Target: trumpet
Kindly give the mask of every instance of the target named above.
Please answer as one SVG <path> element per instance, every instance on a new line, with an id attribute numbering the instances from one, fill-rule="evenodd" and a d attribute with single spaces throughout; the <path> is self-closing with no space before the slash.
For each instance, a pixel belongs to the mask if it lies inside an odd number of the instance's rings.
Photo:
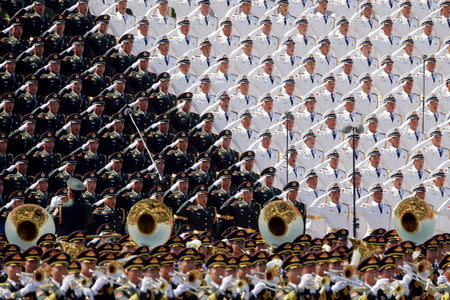
<path id="1" fill-rule="evenodd" d="M 381 286 L 381 290 L 383 290 L 383 292 L 388 293 L 394 295 L 396 299 L 399 299 L 405 292 L 405 288 L 401 282 L 402 281 L 397 280 L 393 280 L 393 281 Z"/>
<path id="2" fill-rule="evenodd" d="M 32 273 L 28 273 L 24 272 L 18 273 L 18 276 L 22 284 L 27 285 L 25 284 L 31 283 L 35 283 L 39 285 L 44 284 L 46 279 L 46 273 L 44 269 L 40 267 L 37 269 Z"/>

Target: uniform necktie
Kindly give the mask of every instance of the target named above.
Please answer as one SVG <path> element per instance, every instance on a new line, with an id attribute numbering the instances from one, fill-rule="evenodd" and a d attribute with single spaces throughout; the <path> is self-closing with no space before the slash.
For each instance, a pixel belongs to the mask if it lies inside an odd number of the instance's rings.
<path id="1" fill-rule="evenodd" d="M 209 25 L 208 17 L 206 15 L 204 18 L 206 25 Z"/>
<path id="2" fill-rule="evenodd" d="M 391 45 L 393 44 L 392 36 L 389 36 L 388 38 Z"/>
<path id="3" fill-rule="evenodd" d="M 308 40 L 306 36 L 303 36 L 303 38 L 305 45 L 308 45 Z"/>
<path id="4" fill-rule="evenodd" d="M 440 157 L 442 157 L 443 151 L 442 147 L 439 147 L 438 150 Z"/>
<path id="5" fill-rule="evenodd" d="M 417 131 L 414 132 L 416 139 L 417 142 L 419 139 L 419 135 Z"/>
<path id="6" fill-rule="evenodd" d="M 331 92 L 330 94 L 333 104 L 335 101 L 334 92 Z"/>
<path id="7" fill-rule="evenodd" d="M 349 41 L 347 36 L 345 34 L 344 39 L 347 46 L 349 45 Z"/>
<path id="8" fill-rule="evenodd" d="M 432 78 L 434 83 L 435 83 L 436 78 L 435 77 L 435 73 L 431 73 Z"/>
<path id="9" fill-rule="evenodd" d="M 248 14 L 246 18 L 247 18 L 248 25 L 250 25 L 251 24 L 249 15 Z"/>
<path id="10" fill-rule="evenodd" d="M 411 27 L 411 19 L 409 18 L 407 18 L 408 26 Z"/>
<path id="11" fill-rule="evenodd" d="M 428 42 L 431 47 L 432 41 L 432 40 L 431 36 L 428 36 Z"/>
<path id="12" fill-rule="evenodd" d="M 376 143 L 377 141 L 377 137 L 375 133 L 373 133 L 373 138 Z"/>
<path id="13" fill-rule="evenodd" d="M 372 63 L 372 61 L 370 57 L 368 57 L 367 60 L 368 66 L 370 67 Z"/>
<path id="14" fill-rule="evenodd" d="M 144 38 L 145 45 L 149 44 L 148 43 L 148 38 L 146 35 Z"/>
<path id="15" fill-rule="evenodd" d="M 294 173 L 297 178 L 297 171 L 295 166 L 293 169 L 293 171 Z"/>
<path id="16" fill-rule="evenodd" d="M 315 121 L 314 120 L 314 114 L 312 113 L 310 114 L 311 122 Z"/>
<path id="17" fill-rule="evenodd" d="M 333 139 L 337 138 L 336 137 L 336 132 L 334 129 L 332 132 Z"/>
<path id="18" fill-rule="evenodd" d="M 293 132 L 291 131 L 290 130 L 289 134 L 291 141 L 293 138 Z"/>
<path id="19" fill-rule="evenodd" d="M 428 0 L 427 1 L 428 10 L 429 9 L 431 9 L 431 2 Z"/>
<path id="20" fill-rule="evenodd" d="M 228 83 L 228 75 L 226 74 L 224 74 L 224 77 Z"/>
<path id="21" fill-rule="evenodd" d="M 440 188 L 441 196 L 442 198 L 444 195 L 444 188 L 442 187 Z"/>
<path id="22" fill-rule="evenodd" d="M 287 25 L 287 16 L 284 16 L 284 25 Z"/>
<path id="23" fill-rule="evenodd" d="M 350 75 L 348 75 L 348 79 L 350 84 L 352 84 L 352 80 Z"/>
<path id="24" fill-rule="evenodd" d="M 250 140 L 251 136 L 251 132 L 250 129 L 247 130 L 248 137 Z"/>
<path id="25" fill-rule="evenodd" d="M 325 24 L 327 24 L 328 18 L 329 17 L 325 14 L 323 17 Z"/>
<path id="26" fill-rule="evenodd" d="M 190 43 L 188 36 L 185 36 L 185 40 L 188 46 Z"/>
<path id="27" fill-rule="evenodd" d="M 326 55 L 325 58 L 328 65 L 330 64 L 330 60 L 328 55 Z"/>
<path id="28" fill-rule="evenodd" d="M 356 191 L 358 195 L 358 200 L 361 196 L 360 193 L 360 189 L 358 188 L 356 188 Z"/>
<path id="29" fill-rule="evenodd" d="M 393 4 L 392 0 L 389 0 L 389 5 L 392 9 L 393 6 Z"/>
<path id="30" fill-rule="evenodd" d="M 189 83 L 189 78 L 187 74 L 185 76 L 186 83 Z"/>
<path id="31" fill-rule="evenodd" d="M 353 123 L 354 121 L 353 116 L 353 112 L 352 111 L 349 115 L 350 118 Z"/>
<path id="32" fill-rule="evenodd" d="M 413 103 L 413 100 L 411 94 L 408 94 L 408 97 L 411 103 Z"/>
<path id="33" fill-rule="evenodd" d="M 272 84 L 274 83 L 274 79 L 272 75 L 269 75 L 269 78 Z"/>
<path id="34" fill-rule="evenodd" d="M 337 204 L 337 208 L 339 215 L 341 212 L 341 205 L 339 204 Z"/>
<path id="35" fill-rule="evenodd" d="M 318 193 L 316 189 L 314 189 L 315 198 L 319 197 L 318 196 Z"/>
<path id="36" fill-rule="evenodd" d="M 269 149 L 268 148 L 267 152 L 269 156 L 270 159 L 271 157 L 271 150 Z"/>
<path id="37" fill-rule="evenodd" d="M 127 14 L 125 14 L 122 16 L 125 24 L 127 23 Z"/>
<path id="38" fill-rule="evenodd" d="M 336 180 L 338 177 L 338 173 L 336 169 L 334 169 L 334 173 Z"/>
<path id="39" fill-rule="evenodd" d="M 252 57 L 250 56 L 248 56 L 248 59 L 251 66 L 252 64 Z"/>
<path id="40" fill-rule="evenodd" d="M 422 171 L 420 170 L 418 170 L 418 173 L 419 179 L 422 179 Z"/>
<path id="41" fill-rule="evenodd" d="M 310 77 L 311 83 L 314 83 L 314 77 L 311 73 Z"/>
<path id="42" fill-rule="evenodd" d="M 227 41 L 229 46 L 231 46 L 231 44 L 230 37 L 227 37 Z"/>
<path id="43" fill-rule="evenodd" d="M 390 118 L 392 122 L 394 121 L 394 117 L 393 113 L 390 113 Z"/>
<path id="44" fill-rule="evenodd" d="M 167 56 L 164 56 L 164 59 L 167 66 L 169 64 L 169 60 Z"/>
<path id="45" fill-rule="evenodd" d="M 270 45 L 270 39 L 268 35 L 266 38 L 266 39 L 269 45 Z"/>
<path id="46" fill-rule="evenodd" d="M 228 112 L 225 112 L 225 118 L 228 122 L 229 119 Z"/>
<path id="47" fill-rule="evenodd" d="M 371 102 L 371 97 L 370 92 L 368 95 L 367 93 L 367 98 L 370 104 Z"/>
<path id="48" fill-rule="evenodd" d="M 267 2 L 268 1 L 264 0 L 263 3 L 266 9 L 268 8 Z"/>
<path id="49" fill-rule="evenodd" d="M 294 64 L 294 56 L 291 56 L 290 58 L 291 66 L 295 65 Z"/>
<path id="50" fill-rule="evenodd" d="M 269 112 L 268 114 L 271 121 L 273 121 L 273 119 L 272 112 Z"/>
<path id="51" fill-rule="evenodd" d="M 370 19 L 368 19 L 369 26 L 372 28 L 373 28 L 372 20 Z"/>
<path id="52" fill-rule="evenodd" d="M 292 106 L 293 104 L 293 96 L 289 96 L 289 99 Z"/>
<path id="53" fill-rule="evenodd" d="M 207 93 L 206 95 L 206 99 L 209 105 L 211 99 L 210 98 L 210 97 Z"/>
<path id="54" fill-rule="evenodd" d="M 248 106 L 250 99 L 251 98 L 247 95 L 244 95 L 246 96 L 244 97 Z"/>
<path id="55" fill-rule="evenodd" d="M 436 122 L 438 121 L 438 113 L 434 113 L 434 117 Z"/>
<path id="56" fill-rule="evenodd" d="M 206 61 L 209 68 L 210 65 L 210 60 L 208 56 L 206 59 Z"/>
<path id="57" fill-rule="evenodd" d="M 413 65 L 413 60 L 412 56 L 409 56 L 409 60 L 411 65 Z"/>
<path id="58" fill-rule="evenodd" d="M 397 157 L 400 158 L 400 150 L 401 149 L 397 148 L 396 153 L 397 153 Z"/>
<path id="59" fill-rule="evenodd" d="M 380 178 L 380 172 L 379 168 L 376 168 L 375 170 L 378 178 L 379 176 Z"/>
<path id="60" fill-rule="evenodd" d="M 167 17 L 165 16 L 164 15 L 163 19 L 166 25 L 167 25 Z"/>
<path id="61" fill-rule="evenodd" d="M 311 154 L 314 159 L 315 157 L 314 149 L 311 149 Z"/>
<path id="62" fill-rule="evenodd" d="M 381 214 L 383 213 L 383 211 L 382 204 L 380 203 L 379 202 L 378 207 Z"/>
<path id="63" fill-rule="evenodd" d="M 346 4 L 349 10 L 350 6 L 349 0 L 346 0 Z"/>
<path id="64" fill-rule="evenodd" d="M 401 190 L 398 190 L 398 193 L 400 197 L 400 199 L 403 199 L 403 194 Z"/>

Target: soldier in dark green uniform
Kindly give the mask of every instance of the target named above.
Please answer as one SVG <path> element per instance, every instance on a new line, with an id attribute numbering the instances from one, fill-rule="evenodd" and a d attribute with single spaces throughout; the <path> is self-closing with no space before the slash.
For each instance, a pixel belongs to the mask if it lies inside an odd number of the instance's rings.
<path id="1" fill-rule="evenodd" d="M 121 188 L 124 184 L 126 179 L 124 174 L 122 173 L 123 159 L 123 154 L 118 152 L 111 154 L 109 158 L 109 163 L 103 168 L 97 172 L 97 175 L 100 176 L 99 189 L 103 190 L 109 187 L 114 187 L 117 189 Z M 106 168 L 110 163 L 110 169 Z"/>
<path id="2" fill-rule="evenodd" d="M 186 171 L 189 167 L 193 165 L 194 161 L 194 155 L 188 152 L 188 137 L 186 132 L 180 132 L 173 138 L 177 143 L 175 147 L 177 148 L 167 152 L 166 157 L 166 169 L 167 173 L 174 174 L 184 171 Z"/>
<path id="3" fill-rule="evenodd" d="M 88 102 L 88 100 L 86 96 L 82 94 L 82 79 L 81 75 L 77 74 L 72 74 L 69 78 L 68 82 L 71 86 L 69 91 L 65 92 L 61 91 L 60 94 L 62 94 L 60 106 L 60 110 L 61 114 L 67 115 L 74 114 L 78 114 L 86 110 Z"/>
<path id="4" fill-rule="evenodd" d="M 263 206 L 270 200 L 277 195 L 282 194 L 280 190 L 273 186 L 275 180 L 276 168 L 271 167 L 264 169 L 260 174 L 262 178 L 264 175 L 264 179 L 261 183 L 262 186 L 256 187 L 254 194 L 254 200 L 262 206 Z"/>
<path id="5" fill-rule="evenodd" d="M 214 190 L 214 186 L 210 185 L 210 189 L 209 193 L 208 198 L 209 205 L 214 207 L 218 209 L 235 193 L 231 189 L 231 172 L 228 170 L 221 170 L 217 175 L 219 188 L 215 189 Z"/>
<path id="6" fill-rule="evenodd" d="M 189 187 L 188 174 L 184 172 L 180 172 L 180 173 L 176 175 L 173 181 L 174 183 L 172 187 L 173 191 L 172 190 L 168 190 L 165 195 L 164 199 L 164 203 L 174 211 L 177 211 L 180 206 L 188 200 L 190 196 L 188 193 Z"/>
<path id="7" fill-rule="evenodd" d="M 66 17 L 66 33 L 70 36 L 84 35 L 87 31 L 93 27 L 95 17 L 89 13 L 88 4 L 88 0 L 79 0 L 76 10 L 70 13 Z"/>
<path id="8" fill-rule="evenodd" d="M 8 27 L 12 26 L 11 30 L 7 33 L 8 35 L 0 39 L 0 55 L 4 55 L 9 52 L 13 53 L 16 57 L 24 51 L 29 47 L 28 41 L 23 38 L 23 26 L 22 22 L 20 18 L 11 18 L 8 24 Z"/>
<path id="9" fill-rule="evenodd" d="M 126 34 L 121 37 L 118 42 L 121 46 L 118 50 L 112 49 L 112 51 L 108 51 L 106 55 L 108 64 L 107 69 L 107 74 L 110 75 L 122 73 L 126 70 L 135 62 L 136 58 L 132 53 L 132 51 L 134 40 L 134 36 L 131 34 Z"/>
<path id="10" fill-rule="evenodd" d="M 20 154 L 14 158 L 13 163 L 16 167 L 10 171 L 5 170 L 1 175 L 6 177 L 4 177 L 5 195 L 8 195 L 13 192 L 17 190 L 24 190 L 30 186 L 33 181 L 33 177 L 29 176 L 27 171 L 28 169 L 28 157 L 24 154 Z M 15 169 L 15 173 L 11 173 L 14 171 Z"/>
<path id="11" fill-rule="evenodd" d="M 198 125 L 190 130 L 189 135 L 190 136 L 189 143 L 192 150 L 198 153 L 204 152 L 208 150 L 214 143 L 217 139 L 217 135 L 212 132 L 214 119 L 214 115 L 211 113 L 206 113 L 200 117 L 200 123 L 204 122 L 201 129 L 197 129 Z"/>
<path id="12" fill-rule="evenodd" d="M 2 111 L 0 113 L 0 132 L 4 132 L 8 134 L 18 128 L 20 124 L 20 116 L 13 112 L 15 95 L 12 93 L 6 93 L 1 96 Z"/>
<path id="13" fill-rule="evenodd" d="M 173 135 L 169 133 L 170 123 L 168 114 L 161 114 L 156 117 L 155 121 L 157 125 L 157 130 L 153 132 L 149 132 L 147 136 L 147 144 L 149 148 L 152 153 L 159 153 L 167 146 L 172 143 L 173 139 Z"/>
<path id="14" fill-rule="evenodd" d="M 12 154 L 8 153 L 7 154 L 8 144 L 8 138 L 6 134 L 4 133 L 0 133 L 0 172 L 4 171 L 4 170 L 12 164 L 13 158 Z"/>
<path id="15" fill-rule="evenodd" d="M 75 73 L 80 73 L 80 74 L 89 68 L 90 63 L 89 59 L 84 56 L 84 40 L 82 36 L 74 36 L 70 42 L 71 46 L 73 46 L 72 55 L 65 56 L 62 60 L 61 65 L 61 73 L 67 76 L 69 76 Z M 70 54 L 65 50 L 67 54 Z"/>
<path id="16" fill-rule="evenodd" d="M 38 173 L 35 177 L 36 188 L 31 188 L 34 184 L 28 188 L 25 192 L 25 203 L 35 204 L 45 208 L 49 205 L 52 197 L 52 194 L 48 192 L 49 186 L 49 176 L 44 173 Z"/>
<path id="17" fill-rule="evenodd" d="M 25 91 L 22 93 L 16 93 L 17 97 L 14 106 L 14 112 L 19 114 L 23 116 L 24 115 L 30 113 L 39 105 L 43 104 L 43 96 L 37 95 L 38 87 L 38 79 L 36 75 L 28 75 L 24 80 L 24 84 L 23 86 Z"/>
<path id="18" fill-rule="evenodd" d="M 50 93 L 45 99 L 46 103 L 40 107 L 46 106 L 43 109 L 47 108 L 48 112 L 42 112 L 37 115 L 37 124 L 36 129 L 39 131 L 36 133 L 41 133 L 44 131 L 50 131 L 54 133 L 62 127 L 65 123 L 63 115 L 59 114 L 60 102 L 59 95 L 56 93 Z M 35 111 L 40 110 L 39 106 Z"/>
<path id="19" fill-rule="evenodd" d="M 51 93 L 57 93 L 66 85 L 67 79 L 64 75 L 60 74 L 61 62 L 61 57 L 57 54 L 53 54 L 48 57 L 46 61 L 49 65 L 47 73 L 43 68 L 34 73 L 39 76 L 38 82 L 39 86 L 38 93 L 43 96 L 45 96 Z"/>
<path id="20" fill-rule="evenodd" d="M 86 136 L 86 149 L 83 149 L 83 152 L 78 154 L 77 162 L 77 166 L 76 173 L 79 174 L 85 174 L 92 171 L 96 171 L 100 169 L 105 163 L 105 156 L 98 152 L 99 143 L 99 139 L 98 134 L 92 133 Z"/>
<path id="21" fill-rule="evenodd" d="M 97 207 L 93 212 L 93 221 L 92 228 L 91 232 L 96 232 L 99 227 L 107 222 L 110 226 L 110 229 L 114 232 L 124 234 L 124 227 L 126 220 L 126 212 L 123 208 L 115 206 L 117 202 L 116 198 L 117 190 L 113 188 L 110 188 L 105 190 L 102 194 L 104 201 L 104 205 Z"/>
<path id="22" fill-rule="evenodd" d="M 94 98 L 91 103 L 92 108 L 92 112 L 88 113 L 82 113 L 81 134 L 84 135 L 92 133 L 96 133 L 97 131 L 108 123 L 108 119 L 103 113 L 105 105 L 105 100 L 103 96 L 99 96 Z"/>
<path id="23" fill-rule="evenodd" d="M 180 206 L 176 212 L 176 215 L 182 217 L 176 220 L 180 221 L 179 225 L 190 224 L 193 228 L 193 229 L 201 232 L 206 231 L 212 231 L 214 227 L 216 219 L 216 208 L 207 205 L 208 199 L 207 185 L 198 185 L 195 189 L 193 193 L 194 196 Z M 187 220 L 183 220 L 184 217 Z"/>
<path id="24" fill-rule="evenodd" d="M 198 167 L 196 169 L 190 168 L 192 170 L 189 174 L 189 183 L 191 190 L 195 189 L 199 185 L 203 185 L 210 186 L 214 181 L 213 175 L 210 170 L 210 163 L 211 159 L 208 152 L 204 152 L 197 155 L 196 160 L 197 161 L 195 165 L 198 163 Z"/>
<path id="25" fill-rule="evenodd" d="M 170 75 L 164 71 L 163 73 L 159 74 L 156 81 L 160 83 L 158 88 L 156 90 L 150 89 L 152 90 L 147 91 L 151 97 L 150 105 L 151 111 L 158 115 L 165 113 L 172 108 L 176 106 L 176 96 L 169 93 Z"/>
<path id="26" fill-rule="evenodd" d="M 95 18 L 95 25 L 100 23 L 100 27 L 96 31 L 86 34 L 86 55 L 91 58 L 103 55 L 110 49 L 116 45 L 116 37 L 108 33 L 107 32 L 109 24 L 110 16 L 108 15 L 100 15 Z"/>
<path id="27" fill-rule="evenodd" d="M 42 146 L 42 150 L 33 153 L 29 153 L 30 157 L 30 174 L 37 174 L 38 172 L 42 172 L 49 173 L 56 168 L 60 166 L 61 157 L 60 154 L 54 152 L 54 148 L 55 140 L 54 134 L 50 132 L 45 132 L 47 133 L 42 134 L 40 140 L 43 144 Z"/>
<path id="28" fill-rule="evenodd" d="M 67 124 L 61 129 L 56 133 L 56 139 L 55 143 L 56 151 L 62 155 L 66 155 L 71 153 L 77 149 L 82 146 L 82 137 L 80 136 L 81 122 L 81 118 L 79 114 L 72 114 L 67 117 Z M 65 130 L 64 127 L 68 127 Z"/>
<path id="29" fill-rule="evenodd" d="M 149 61 L 150 53 L 147 51 L 143 51 L 136 56 L 136 60 L 140 60 L 138 65 L 134 70 L 128 69 L 125 73 L 127 76 L 127 92 L 133 94 L 143 91 L 147 91 L 156 81 L 157 75 L 154 73 L 149 71 Z"/>
<path id="30" fill-rule="evenodd" d="M 153 156 L 153 159 L 155 166 L 152 166 L 152 170 L 149 171 L 148 168 L 141 171 L 144 176 L 144 193 L 148 193 L 153 187 L 160 186 L 164 187 L 164 190 L 168 189 L 171 185 L 171 179 L 170 175 L 165 172 L 165 160 L 164 156 L 160 153 Z M 161 174 L 161 179 L 160 177 Z"/>
<path id="31" fill-rule="evenodd" d="M 5 71 L 0 73 L 0 95 L 1 95 L 7 92 L 13 92 L 17 89 L 22 85 L 23 77 L 16 73 L 16 58 L 15 54 L 11 53 L 6 53 L 2 58 L 2 62 L 4 66 Z"/>
<path id="32" fill-rule="evenodd" d="M 218 139 L 224 138 L 218 147 L 213 146 L 212 145 L 208 151 L 211 153 L 213 169 L 218 171 L 229 168 L 235 164 L 238 160 L 239 156 L 238 152 L 230 148 L 231 145 L 232 133 L 230 130 L 222 130 L 218 136 Z"/>
<path id="33" fill-rule="evenodd" d="M 110 85 L 110 78 L 105 75 L 105 58 L 102 56 L 97 56 L 92 61 L 92 68 L 95 69 L 91 72 L 87 72 L 87 71 L 83 73 L 83 94 L 89 97 L 96 97 L 105 89 Z"/>
<path id="34" fill-rule="evenodd" d="M 3 234 L 4 230 L 4 225 L 7 219 L 10 212 L 16 208 L 24 204 L 24 199 L 25 193 L 21 190 L 16 190 L 16 191 L 10 194 L 7 204 L 1 208 L 0 209 L 0 225 L 1 231 Z M 8 255 L 6 251 L 4 251 L 4 255 Z"/>
<path id="35" fill-rule="evenodd" d="M 96 173 L 94 172 L 88 172 L 90 173 L 86 173 L 83 177 L 83 183 L 86 187 L 86 191 L 82 194 L 81 199 L 85 201 L 87 203 L 91 205 L 100 200 L 100 196 L 96 193 L 97 179 Z"/>
<path id="36" fill-rule="evenodd" d="M 140 92 L 135 95 L 133 104 L 133 108 L 131 112 L 131 116 L 132 116 L 138 128 L 143 131 L 149 127 L 150 125 L 154 123 L 154 115 L 148 111 L 148 104 L 149 100 L 148 95 L 144 92 Z M 129 134 L 137 132 L 131 120 L 130 116 L 127 116 L 126 121 L 125 132 Z"/>
<path id="37" fill-rule="evenodd" d="M 43 67 L 45 63 L 44 54 L 44 41 L 42 37 L 38 37 L 33 40 L 31 47 L 20 54 L 17 58 L 17 70 L 19 74 L 26 75 L 33 74 Z"/>
<path id="38" fill-rule="evenodd" d="M 45 0 L 35 0 L 33 3 L 33 7 L 30 11 L 26 12 L 22 15 L 20 15 L 20 10 L 17 16 L 21 18 L 23 22 L 24 26 L 24 34 L 26 38 L 31 37 L 35 37 L 40 36 L 43 32 L 49 28 L 50 20 L 45 14 Z"/>
<path id="39" fill-rule="evenodd" d="M 115 290 L 114 295 L 115 299 L 119 300 L 134 299 L 145 299 L 146 297 L 150 297 L 150 299 L 153 299 L 153 294 L 146 285 L 147 290 L 143 291 L 143 286 L 140 290 L 138 286 L 139 286 L 143 277 L 144 260 L 138 256 L 126 262 L 124 265 L 125 274 L 127 278 L 127 283 L 119 287 Z"/>
<path id="40" fill-rule="evenodd" d="M 138 172 L 137 173 L 131 174 L 129 180 L 128 179 L 129 184 L 118 192 L 118 207 L 125 209 L 127 211 L 129 211 L 131 207 L 139 201 L 147 197 L 142 193 L 143 183 L 143 177 L 142 173 Z"/>
<path id="41" fill-rule="evenodd" d="M 124 150 L 123 153 L 125 155 L 124 160 L 124 173 L 133 173 L 142 170 L 142 166 L 148 166 L 151 161 L 149 155 L 145 149 L 145 141 L 141 139 L 139 135 L 135 134 L 132 138 L 133 142 L 131 145 L 135 142 L 137 142 L 134 148 Z"/>
<path id="42" fill-rule="evenodd" d="M 126 80 L 124 74 L 117 74 L 112 78 L 113 84 L 113 90 L 105 95 L 105 107 L 104 114 L 110 116 L 118 112 L 126 105 L 132 102 L 132 95 L 125 93 L 126 85 Z"/>
<path id="43" fill-rule="evenodd" d="M 56 169 L 49 174 L 49 177 L 51 189 L 52 192 L 55 192 L 65 187 L 67 180 L 71 178 L 76 176 L 75 172 L 77 161 L 77 157 L 74 155 L 70 155 L 65 157 L 61 160 L 62 166 Z"/>
<path id="44" fill-rule="evenodd" d="M 111 117 L 112 123 L 111 131 L 105 132 L 108 128 L 104 128 L 98 131 L 98 134 L 101 135 L 101 139 L 99 151 L 103 154 L 108 155 L 120 149 L 122 149 L 129 145 L 129 136 L 123 133 L 124 127 L 125 116 L 121 113 L 116 113 Z"/>
<path id="45" fill-rule="evenodd" d="M 52 24 L 55 25 L 55 29 L 51 32 L 46 33 L 43 37 L 45 47 L 44 56 L 48 56 L 55 53 L 60 53 L 69 47 L 70 37 L 65 34 L 65 16 L 61 15 L 55 15 L 52 20 Z"/>
<path id="46" fill-rule="evenodd" d="M 169 115 L 170 115 L 171 129 L 174 134 L 180 131 L 185 131 L 192 128 L 199 123 L 199 115 L 195 113 L 191 112 L 192 102 L 192 98 L 193 94 L 189 92 L 183 93 L 178 96 L 177 99 L 179 103 L 183 102 L 182 107 L 178 109 L 175 107 L 168 111 Z"/>
<path id="47" fill-rule="evenodd" d="M 235 187 L 239 187 L 242 183 L 247 181 L 251 182 L 255 182 L 259 179 L 259 175 L 253 171 L 255 155 L 254 151 L 247 151 L 243 153 L 242 153 L 240 158 L 240 162 L 242 162 L 242 166 L 238 170 L 233 172 L 232 182 Z"/>
<path id="48" fill-rule="evenodd" d="M 23 285 L 20 281 L 19 275 L 22 271 L 23 261 L 24 263 L 23 255 L 20 253 L 12 253 L 7 255 L 6 256 L 3 262 L 5 266 L 5 271 L 7 275 L 7 280 L 0 284 L 0 288 L 5 289 L 10 291 L 11 293 L 10 297 L 14 299 L 15 298 L 19 298 L 23 297 L 29 293 L 34 292 L 35 288 L 30 290 L 29 286 L 26 290 Z"/>
<path id="49" fill-rule="evenodd" d="M 439 264 L 439 269 L 442 270 L 445 281 L 443 280 L 438 285 L 434 295 L 436 299 L 449 299 L 450 297 L 450 254 L 446 254 L 442 259 Z"/>

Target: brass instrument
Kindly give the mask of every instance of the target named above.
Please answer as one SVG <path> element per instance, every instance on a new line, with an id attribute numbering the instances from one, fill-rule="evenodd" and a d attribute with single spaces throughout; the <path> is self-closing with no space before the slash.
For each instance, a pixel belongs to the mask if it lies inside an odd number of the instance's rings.
<path id="1" fill-rule="evenodd" d="M 393 217 L 394 221 L 394 227 L 402 240 L 409 240 L 419 245 L 429 239 L 433 235 L 435 228 L 435 220 L 434 211 L 426 201 L 416 197 L 409 197 L 398 203 L 394 209 Z"/>
<path id="2" fill-rule="evenodd" d="M 198 281 L 201 281 L 203 278 L 203 273 L 200 271 L 195 269 L 190 271 L 186 274 L 186 281 L 190 284 L 194 284 Z"/>
<path id="3" fill-rule="evenodd" d="M 45 233 L 55 233 L 55 225 L 52 217 L 45 209 L 37 205 L 31 204 L 26 204 L 15 208 L 8 215 L 5 225 L 5 233 L 9 243 L 18 245 L 22 249 L 35 245 L 37 240 Z"/>
<path id="4" fill-rule="evenodd" d="M 392 294 L 396 299 L 400 299 L 405 292 L 405 288 L 401 282 L 402 281 L 397 280 L 393 280 L 393 281 L 381 286 L 381 290 L 386 293 L 388 294 Z"/>
<path id="5" fill-rule="evenodd" d="M 265 273 L 265 280 L 269 282 L 271 282 L 275 279 L 278 278 L 279 280 L 280 273 L 278 268 L 274 267 L 274 268 L 267 269 Z"/>
<path id="6" fill-rule="evenodd" d="M 171 209 L 161 202 L 153 199 L 144 199 L 134 204 L 130 211 L 127 218 L 127 229 L 132 239 L 140 246 L 146 246 L 153 248 L 165 243 L 169 239 L 173 225 L 173 218 Z"/>
<path id="7" fill-rule="evenodd" d="M 347 279 L 352 279 L 356 273 L 356 266 L 352 265 L 346 265 L 342 271 L 342 276 Z"/>
<path id="8" fill-rule="evenodd" d="M 46 278 L 46 273 L 44 269 L 43 268 L 39 268 L 35 270 L 32 275 L 32 280 L 37 283 L 42 284 Z"/>
<path id="9" fill-rule="evenodd" d="M 350 265 L 356 266 L 363 260 L 367 258 L 373 253 L 374 249 L 365 242 L 361 240 L 350 238 L 351 243 L 352 241 L 353 247 L 353 253 Z"/>
<path id="10" fill-rule="evenodd" d="M 112 276 L 114 276 L 118 274 L 122 269 L 122 264 L 116 261 L 112 261 L 108 263 L 106 267 L 106 274 Z"/>
<path id="11" fill-rule="evenodd" d="M 424 278 L 428 278 L 429 276 L 433 274 L 432 269 L 433 271 L 431 263 L 427 260 L 423 260 L 419 262 L 416 267 L 416 274 Z M 427 271 L 428 271 L 428 276 L 425 276 Z"/>
<path id="12" fill-rule="evenodd" d="M 73 258 L 75 258 L 82 252 L 87 249 L 85 247 L 79 244 L 70 243 L 65 241 L 57 241 L 57 243 L 61 248 L 62 251 L 67 253 L 68 254 Z"/>
<path id="13" fill-rule="evenodd" d="M 286 242 L 292 242 L 303 230 L 303 220 L 300 213 L 290 201 L 277 200 L 269 203 L 261 210 L 258 221 L 259 230 L 267 243 L 274 247 L 276 247 Z"/>

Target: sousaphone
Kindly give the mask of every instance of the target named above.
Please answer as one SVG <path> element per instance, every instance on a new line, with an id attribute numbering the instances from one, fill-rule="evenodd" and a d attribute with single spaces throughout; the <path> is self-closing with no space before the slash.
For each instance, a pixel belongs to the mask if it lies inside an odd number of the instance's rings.
<path id="1" fill-rule="evenodd" d="M 9 243 L 18 245 L 21 249 L 25 249 L 36 244 L 37 240 L 44 234 L 49 233 L 55 233 L 55 225 L 52 216 L 43 208 L 34 204 L 25 204 L 13 209 L 8 216 L 5 225 L 5 233 Z"/>
<path id="2" fill-rule="evenodd" d="M 130 236 L 139 246 L 147 246 L 151 248 L 164 244 L 169 239 L 173 225 L 173 219 L 171 210 L 163 202 L 152 199 L 144 199 L 134 204 L 127 217 L 127 229 Z"/>

